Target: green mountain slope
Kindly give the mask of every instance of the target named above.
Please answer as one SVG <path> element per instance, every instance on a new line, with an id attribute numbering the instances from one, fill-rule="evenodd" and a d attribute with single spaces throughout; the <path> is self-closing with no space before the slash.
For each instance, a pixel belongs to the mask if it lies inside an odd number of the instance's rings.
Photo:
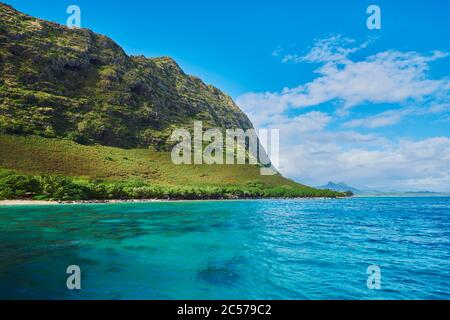
<path id="1" fill-rule="evenodd" d="M 278 174 L 270 176 L 260 176 L 260 167 L 252 165 L 173 165 L 169 152 L 158 152 L 148 149 L 126 149 L 96 145 L 86 146 L 68 140 L 44 138 L 37 136 L 22 136 L 0 135 L 0 199 L 20 198 L 51 199 L 61 200 L 155 198 L 190 199 L 251 198 L 272 197 L 336 197 L 344 194 L 327 190 L 319 190 L 299 184 Z"/>
<path id="2" fill-rule="evenodd" d="M 99 143 L 103 145 L 123 147 L 146 147 L 151 144 L 160 149 L 167 149 L 167 140 L 174 127 L 192 127 L 193 120 L 202 120 L 207 127 L 251 129 L 252 124 L 231 98 L 212 86 L 206 85 L 199 79 L 185 74 L 171 57 L 150 58 L 128 56 L 113 40 L 86 29 L 72 30 L 60 25 L 28 16 L 0 3 L 0 67 L 2 71 L 0 82 L 0 130 L 4 133 L 40 135 L 46 137 L 64 137 L 83 143 Z"/>
<path id="3" fill-rule="evenodd" d="M 203 121 L 203 127 L 233 128 L 250 129 L 253 125 L 228 95 L 196 78 L 185 74 L 171 58 L 149 58 L 128 56 L 118 45 L 108 38 L 84 29 L 72 30 L 60 25 L 27 16 L 0 2 L 0 198 L 77 199 L 152 198 L 197 198 L 340 196 L 338 192 L 322 191 L 298 184 L 277 174 L 273 176 L 261 176 L 259 165 L 174 165 L 170 158 L 171 143 L 167 141 L 174 128 L 191 127 L 196 120 Z"/>

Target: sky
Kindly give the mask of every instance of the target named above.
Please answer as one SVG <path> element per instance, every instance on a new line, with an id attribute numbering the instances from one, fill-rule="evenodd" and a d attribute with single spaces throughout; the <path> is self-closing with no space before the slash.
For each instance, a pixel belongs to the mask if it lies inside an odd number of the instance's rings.
<path id="1" fill-rule="evenodd" d="M 34 16 L 64 24 L 67 19 L 66 7 L 74 4 L 81 8 L 81 26 L 106 35 L 123 47 L 129 55 L 172 56 L 187 73 L 195 75 L 231 95 L 257 128 L 280 129 L 280 172 L 292 179 L 313 186 L 325 184 L 329 181 L 344 182 L 357 187 L 405 191 L 450 191 L 450 2 L 443 0 L 416 1 L 412 0 L 382 1 L 378 0 L 314 1 L 283 0 L 273 1 L 236 0 L 220 1 L 153 1 L 129 0 L 125 2 L 98 0 L 42 0 L 38 1 L 4 0 L 19 10 Z M 381 30 L 370 30 L 367 26 L 367 8 L 374 3 L 381 9 Z"/>

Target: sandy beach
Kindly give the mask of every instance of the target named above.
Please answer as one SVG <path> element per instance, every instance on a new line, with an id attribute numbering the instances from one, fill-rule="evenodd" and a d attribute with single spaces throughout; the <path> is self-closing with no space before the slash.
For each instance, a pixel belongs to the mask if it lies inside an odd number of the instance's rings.
<path id="1" fill-rule="evenodd" d="M 96 200 L 74 201 L 49 201 L 27 200 L 0 200 L 0 206 L 4 206 L 37 205 L 50 205 L 73 204 L 103 204 L 122 203 L 126 203 L 149 202 L 168 202 L 174 200 L 160 200 L 151 199 L 147 200 Z"/>
<path id="2" fill-rule="evenodd" d="M 60 205 L 67 204 L 65 205 L 88 204 L 107 204 L 130 203 L 141 203 L 182 202 L 220 202 L 225 201 L 229 202 L 238 201 L 277 200 L 281 200 L 281 198 L 266 198 L 260 199 L 243 198 L 241 199 L 140 199 L 118 200 L 99 200 L 65 201 L 49 201 L 27 200 L 0 200 L 0 206 L 10 206 L 33 205 Z M 308 200 L 319 199 L 324 200 L 332 198 L 315 197 L 317 198 L 306 197 L 304 198 L 291 198 L 290 200 Z M 345 197 L 339 197 L 333 199 L 345 199 Z M 288 200 L 290 199 L 283 199 Z"/>
<path id="3" fill-rule="evenodd" d="M 227 201 L 240 200 L 238 199 L 220 199 L 222 200 L 214 199 L 209 200 L 207 199 L 203 200 L 173 199 L 130 199 L 128 200 L 99 200 L 65 201 L 48 201 L 26 200 L 0 200 L 0 206 L 10 206 L 33 205 L 61 205 L 68 204 L 72 205 L 81 204 L 107 204 L 130 203 L 144 203 L 167 202 L 196 202 L 203 201 L 201 202 L 220 201 Z"/>
<path id="4" fill-rule="evenodd" d="M 45 201 L 25 200 L 0 200 L 0 206 L 4 206 L 23 205 L 53 205 L 58 204 L 58 202 L 50 201 Z"/>
<path id="5" fill-rule="evenodd" d="M 223 201 L 227 201 L 240 200 L 238 199 L 210 199 L 200 200 L 178 199 L 133 199 L 121 200 L 115 199 L 113 200 L 92 200 L 70 201 L 48 201 L 26 200 L 0 200 L 0 206 L 10 206 L 33 205 L 60 205 L 93 204 L 107 204 L 130 203 L 140 203 L 173 202 L 198 202 Z"/>

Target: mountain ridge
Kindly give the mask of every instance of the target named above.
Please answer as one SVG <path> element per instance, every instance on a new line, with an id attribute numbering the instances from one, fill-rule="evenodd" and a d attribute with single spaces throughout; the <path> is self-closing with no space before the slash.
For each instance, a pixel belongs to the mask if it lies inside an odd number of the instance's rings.
<path id="1" fill-rule="evenodd" d="M 334 191 L 343 192 L 349 191 L 356 195 L 371 195 L 375 196 L 377 195 L 381 196 L 386 195 L 384 196 L 405 195 L 431 195 L 429 196 L 436 195 L 448 195 L 449 193 L 444 192 L 422 191 L 394 191 L 396 190 L 382 191 L 376 190 L 365 187 L 366 188 L 358 188 L 351 186 L 344 182 L 339 182 L 337 183 L 330 181 L 325 185 L 316 187 L 317 189 L 324 190 L 330 190 Z"/>
<path id="2" fill-rule="evenodd" d="M 143 56 L 129 56 L 114 40 L 87 29 L 70 29 L 65 26 L 26 15 L 0 2 L 0 66 L 2 73 L 0 84 L 0 132 L 8 134 L 27 134 L 53 138 L 67 138 L 83 144 L 99 143 L 103 145 L 129 148 L 153 146 L 159 150 L 168 150 L 171 145 L 166 141 L 175 127 L 192 127 L 193 121 L 203 121 L 205 128 L 214 127 L 225 129 L 241 128 L 248 129 L 253 128 L 251 122 L 228 95 L 194 76 L 187 75 L 171 57 L 147 58 Z"/>
<path id="3" fill-rule="evenodd" d="M 250 129 L 254 126 L 230 97 L 211 85 L 207 85 L 197 77 L 187 75 L 171 57 L 148 58 L 141 56 L 128 56 L 120 46 L 110 39 L 86 29 L 72 29 L 23 14 L 9 6 L 0 3 L 0 122 L 0 199 L 68 200 L 139 199 L 213 199 L 307 197 L 339 197 L 345 194 L 327 190 L 323 191 L 294 182 L 278 173 L 268 176 L 260 175 L 261 165 L 176 165 L 171 160 L 170 151 L 173 145 L 167 140 L 175 128 L 192 128 L 194 121 L 202 121 L 203 128 L 238 129 Z"/>
<path id="4" fill-rule="evenodd" d="M 326 189 L 335 191 L 339 191 L 344 192 L 349 191 L 355 194 L 360 194 L 361 192 L 362 191 L 358 189 L 350 186 L 348 185 L 344 182 L 334 183 L 336 182 L 329 181 L 326 185 L 318 186 L 317 188 L 319 189 L 326 190 Z"/>

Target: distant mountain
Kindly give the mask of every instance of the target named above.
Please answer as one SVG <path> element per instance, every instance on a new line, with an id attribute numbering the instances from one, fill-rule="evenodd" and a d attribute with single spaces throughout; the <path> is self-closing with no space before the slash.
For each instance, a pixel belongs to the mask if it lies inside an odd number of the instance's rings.
<path id="1" fill-rule="evenodd" d="M 392 192 L 388 194 L 391 194 L 396 195 L 415 196 L 426 196 L 424 197 L 431 196 L 450 196 L 450 193 L 442 192 L 424 191 L 408 191 L 406 192 Z"/>
<path id="2" fill-rule="evenodd" d="M 327 185 L 319 186 L 316 188 L 323 190 L 329 190 L 341 192 L 351 191 L 354 195 L 371 195 L 376 196 L 374 195 L 387 196 L 445 196 L 450 194 L 448 193 L 442 193 L 430 191 L 381 191 L 375 190 L 368 188 L 360 189 L 350 186 L 344 182 L 335 183 L 330 181 Z"/>
<path id="3" fill-rule="evenodd" d="M 358 194 L 360 190 L 357 189 L 348 185 L 345 183 L 344 182 L 336 183 L 330 181 L 327 185 L 319 186 L 316 188 L 325 190 L 325 189 L 342 192 L 349 191 L 353 192 L 354 194 Z"/>
<path id="4" fill-rule="evenodd" d="M 371 195 L 382 194 L 386 194 L 386 192 L 383 192 L 366 188 L 364 189 L 360 189 L 350 186 L 344 182 L 335 183 L 330 181 L 327 185 L 325 185 L 317 187 L 319 189 L 326 190 L 326 189 L 334 191 L 344 192 L 349 191 L 356 195 Z"/>

